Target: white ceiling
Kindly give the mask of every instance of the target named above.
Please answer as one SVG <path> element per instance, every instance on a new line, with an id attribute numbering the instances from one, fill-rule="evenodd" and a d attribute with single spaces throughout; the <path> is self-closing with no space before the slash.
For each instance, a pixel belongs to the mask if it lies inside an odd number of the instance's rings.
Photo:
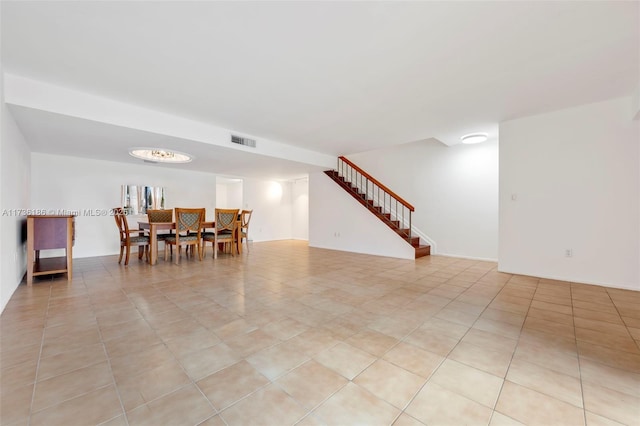
<path id="1" fill-rule="evenodd" d="M 211 145 L 189 140 L 73 117 L 12 105 L 10 110 L 18 123 L 24 123 L 23 132 L 33 151 L 45 153 L 145 165 L 151 167 L 166 167 L 211 173 L 228 176 L 275 179 L 294 179 L 314 171 L 321 171 L 321 168 L 294 161 Z M 190 164 L 150 164 L 128 155 L 130 148 L 135 147 L 161 147 L 188 152 L 195 158 Z"/>
<path id="2" fill-rule="evenodd" d="M 455 144 L 464 133 L 487 130 L 494 138 L 499 121 L 630 94 L 638 88 L 640 53 L 640 2 L 269 2 L 57 2 L 2 2 L 2 63 L 4 71 L 109 98 L 332 155 L 347 154 L 435 137 L 447 144 Z M 15 118 L 33 145 L 46 145 L 47 151 L 128 161 L 118 141 L 127 138 L 126 147 L 150 145 L 148 134 L 14 107 Z M 172 141 L 199 156 L 211 156 L 216 172 L 241 176 L 248 157 L 188 141 Z M 260 167 L 287 168 L 290 164 L 257 160 Z"/>

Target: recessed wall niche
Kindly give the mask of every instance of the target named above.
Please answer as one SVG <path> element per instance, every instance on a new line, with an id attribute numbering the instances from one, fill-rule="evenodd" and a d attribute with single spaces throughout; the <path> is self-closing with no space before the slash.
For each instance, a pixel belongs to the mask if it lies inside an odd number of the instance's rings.
<path id="1" fill-rule="evenodd" d="M 166 204 L 166 192 L 164 187 L 159 187 L 139 185 L 121 185 L 121 204 L 127 215 L 139 215 L 146 214 L 147 209 L 164 209 Z"/>

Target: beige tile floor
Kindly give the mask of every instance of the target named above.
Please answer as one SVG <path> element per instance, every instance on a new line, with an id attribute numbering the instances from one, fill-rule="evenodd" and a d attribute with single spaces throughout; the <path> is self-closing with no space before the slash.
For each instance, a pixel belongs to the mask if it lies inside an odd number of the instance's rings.
<path id="1" fill-rule="evenodd" d="M 0 424 L 5 425 L 389 425 L 595 425 L 640 424 L 640 292 L 497 273 L 495 263 L 433 256 L 409 261 L 315 249 L 299 241 L 256 243 L 240 257 L 198 260 L 184 258 L 180 266 L 160 260 L 154 268 L 134 258 L 128 267 L 119 266 L 114 256 L 75 260 L 73 283 L 61 278 L 39 280 L 30 288 L 21 284 L 0 318 L 1 401 Z"/>

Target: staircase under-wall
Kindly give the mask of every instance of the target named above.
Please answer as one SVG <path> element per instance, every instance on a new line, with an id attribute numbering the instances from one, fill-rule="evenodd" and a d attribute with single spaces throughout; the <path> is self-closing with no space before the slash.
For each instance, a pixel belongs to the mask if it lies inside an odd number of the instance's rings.
<path id="1" fill-rule="evenodd" d="M 430 246 L 426 244 L 421 244 L 419 236 L 412 236 L 411 229 L 411 213 L 415 210 L 412 206 L 345 157 L 339 157 L 337 170 L 325 170 L 325 174 L 333 180 L 366 208 L 394 231 L 409 244 L 414 247 L 416 259 L 430 254 Z"/>

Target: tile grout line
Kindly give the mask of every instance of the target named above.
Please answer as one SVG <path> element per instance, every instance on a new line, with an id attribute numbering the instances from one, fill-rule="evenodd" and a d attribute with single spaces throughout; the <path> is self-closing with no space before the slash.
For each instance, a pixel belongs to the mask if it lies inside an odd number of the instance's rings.
<path id="1" fill-rule="evenodd" d="M 92 309 L 96 318 L 96 325 L 100 339 L 100 342 L 107 360 L 109 371 L 111 376 L 112 384 L 116 393 L 122 411 L 122 415 L 124 419 L 126 425 L 130 425 L 129 424 L 127 413 L 123 402 L 122 397 L 113 372 L 111 361 L 111 357 L 108 352 L 103 337 L 99 321 L 95 309 L 93 302 L 92 305 Z M 125 293 L 123 289 L 121 288 L 120 292 Z"/>
<path id="2" fill-rule="evenodd" d="M 170 391 L 140 405 L 131 410 L 132 411 L 169 395 L 175 392 L 183 389 L 191 385 L 193 385 L 204 398 L 213 410 L 213 415 L 207 418 L 213 417 L 220 414 L 221 410 L 216 409 L 212 402 L 204 394 L 193 378 L 188 373 L 176 355 L 167 345 L 165 340 L 158 335 L 157 330 L 147 320 L 147 319 L 139 309 L 137 304 L 130 297 L 128 293 L 124 292 L 127 298 L 132 304 L 145 322 L 153 332 L 153 333 L 162 343 L 162 344 L 171 354 L 174 360 L 188 378 L 190 383 L 184 385 Z M 187 314 L 189 319 L 193 316 L 187 311 L 177 304 L 161 290 L 155 290 L 160 292 L 165 299 L 174 305 L 183 312 Z M 128 416 L 125 409 L 125 416 L 128 422 Z M 201 420 L 201 422 L 205 421 L 208 419 L 206 418 Z"/>
<path id="3" fill-rule="evenodd" d="M 413 418 L 410 414 L 406 413 L 406 409 L 410 406 L 417 396 L 424 388 L 429 382 L 434 375 L 442 365 L 448 358 L 449 354 L 455 349 L 466 335 L 472 329 L 473 325 L 479 319 L 482 314 L 488 307 L 491 303 L 497 297 L 500 292 L 499 291 L 485 307 L 481 313 L 480 313 L 476 319 L 464 334 L 463 336 L 458 339 L 458 343 L 452 347 L 446 355 L 441 358 L 443 358 L 433 370 L 430 374 L 426 379 L 425 383 L 418 389 L 401 410 L 397 417 L 393 421 L 392 423 L 398 420 L 398 419 L 403 413 Z M 441 311 L 456 300 L 458 297 L 466 292 L 465 290 L 453 299 L 448 303 L 440 308 L 436 313 L 427 320 L 423 321 L 421 325 L 417 326 L 413 331 L 405 336 L 401 341 L 404 341 L 405 338 L 414 331 L 421 327 L 426 322 L 433 318 Z M 479 283 L 482 277 L 486 276 L 492 270 L 489 270 L 475 281 L 467 290 L 472 287 Z M 508 281 L 501 286 L 501 292 Z M 489 418 L 489 422 L 493 414 L 493 409 L 490 417 Z M 448 281 L 448 280 L 436 287 L 436 288 L 442 285 Z M 466 268 L 465 271 L 468 269 L 470 268 Z M 497 402 L 498 397 L 495 401 Z M 462 396 L 465 398 L 467 397 Z M 411 343 L 406 343 L 409 344 Z M 474 368 L 476 367 L 471 367 Z"/>
<path id="4" fill-rule="evenodd" d="M 52 290 L 52 285 L 49 285 L 49 294 L 47 300 L 47 308 L 44 315 L 43 322 L 43 329 L 40 347 L 37 360 L 36 369 L 36 374 L 34 379 L 31 402 L 30 402 L 28 418 L 27 425 L 30 426 L 31 422 L 31 418 L 33 413 L 33 406 L 35 399 L 36 392 L 41 359 L 46 335 L 46 328 L 49 310 L 51 302 Z"/>
<path id="5" fill-rule="evenodd" d="M 571 310 L 572 322 L 575 339 L 575 346 L 576 354 L 578 361 L 578 372 L 580 379 L 580 394 L 582 402 L 582 407 L 583 421 L 586 426 L 587 420 L 587 414 L 586 403 L 584 395 L 584 386 L 582 372 L 582 366 L 580 352 L 578 344 L 578 339 L 575 321 L 574 307 L 573 302 L 574 302 L 573 293 L 573 285 L 570 284 L 569 289 L 571 301 Z"/>
<path id="6" fill-rule="evenodd" d="M 497 406 L 501 395 L 504 388 L 504 384 L 507 380 L 507 376 L 511 367 L 513 360 L 518 349 L 518 345 L 520 341 L 520 337 L 524 328 L 525 323 L 536 293 L 538 289 L 539 283 L 539 279 L 537 279 L 534 292 L 531 296 L 527 310 L 524 316 L 524 318 L 520 327 L 520 331 L 516 340 L 516 345 L 514 349 L 506 369 L 502 384 L 501 384 L 499 392 L 493 407 L 491 415 L 489 421 L 489 425 L 496 411 Z M 507 417 L 512 418 L 512 417 L 497 411 L 501 414 Z"/>

